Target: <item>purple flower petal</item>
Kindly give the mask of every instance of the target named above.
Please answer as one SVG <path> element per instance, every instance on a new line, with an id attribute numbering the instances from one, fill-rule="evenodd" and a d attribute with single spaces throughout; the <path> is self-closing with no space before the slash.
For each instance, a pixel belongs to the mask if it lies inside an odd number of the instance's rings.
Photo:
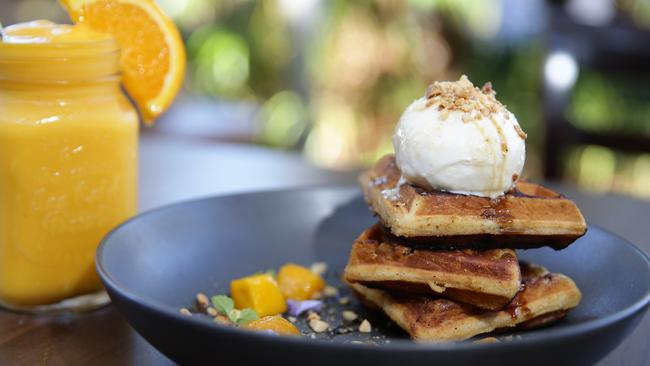
<path id="1" fill-rule="evenodd" d="M 320 311 L 322 307 L 323 302 L 319 300 L 309 300 L 301 301 L 291 300 L 287 300 L 288 310 L 289 315 L 296 317 L 305 312 L 309 310 Z"/>

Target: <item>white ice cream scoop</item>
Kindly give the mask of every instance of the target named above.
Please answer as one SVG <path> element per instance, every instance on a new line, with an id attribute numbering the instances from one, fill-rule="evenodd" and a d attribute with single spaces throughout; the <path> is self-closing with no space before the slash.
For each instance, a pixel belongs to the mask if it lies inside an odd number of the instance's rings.
<path id="1" fill-rule="evenodd" d="M 396 160 L 405 180 L 427 189 L 495 198 L 512 189 L 521 175 L 525 160 L 525 134 L 521 129 L 514 115 L 496 100 L 494 92 L 488 83 L 481 90 L 477 88 L 463 75 L 460 80 L 453 82 L 437 82 L 430 86 L 425 96 L 413 102 L 401 116 L 393 137 Z"/>

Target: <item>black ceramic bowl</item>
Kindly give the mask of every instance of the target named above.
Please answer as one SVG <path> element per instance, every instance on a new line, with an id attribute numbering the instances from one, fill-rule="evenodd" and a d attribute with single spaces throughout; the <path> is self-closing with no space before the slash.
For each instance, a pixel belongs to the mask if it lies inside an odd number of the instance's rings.
<path id="1" fill-rule="evenodd" d="M 371 335 L 349 335 L 325 339 L 282 337 L 245 331 L 216 324 L 207 318 L 179 315 L 179 307 L 192 306 L 196 292 L 201 291 L 210 294 L 227 293 L 229 280 L 292 262 L 308 265 L 315 261 L 326 261 L 330 267 L 330 282 L 340 286 L 338 275 L 344 267 L 352 241 L 361 231 L 376 221 L 368 210 L 356 188 L 320 188 L 299 190 L 255 193 L 212 198 L 178 204 L 145 213 L 121 225 L 105 238 L 97 253 L 98 271 L 114 304 L 141 335 L 169 358 L 182 364 L 236 364 L 374 365 L 545 365 L 591 365 L 615 348 L 638 323 L 650 303 L 650 259 L 632 244 L 599 228 L 591 227 L 585 236 L 565 250 L 540 249 L 521 251 L 520 256 L 573 278 L 583 293 L 582 302 L 566 319 L 551 327 L 519 333 L 500 343 L 480 344 L 469 342 L 424 345 L 414 343 L 380 314 L 368 313 L 356 303 L 349 305 L 371 319 L 374 329 Z M 350 343 L 355 337 L 369 340 L 380 339 L 377 346 Z"/>

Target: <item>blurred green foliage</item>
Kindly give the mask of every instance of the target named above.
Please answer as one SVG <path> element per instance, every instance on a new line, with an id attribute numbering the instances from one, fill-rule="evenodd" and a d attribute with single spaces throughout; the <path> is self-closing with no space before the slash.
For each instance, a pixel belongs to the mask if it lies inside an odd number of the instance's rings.
<path id="1" fill-rule="evenodd" d="M 592 70 L 582 70 L 574 88 L 567 113 L 567 117 L 574 125 L 583 130 L 603 133 L 612 132 L 620 132 L 633 135 L 640 134 L 650 136 L 650 90 L 646 86 L 650 81 L 649 76 L 637 75 L 633 79 L 610 75 L 606 77 Z"/>
<path id="2" fill-rule="evenodd" d="M 530 154 L 531 150 L 533 155 L 538 154 L 543 142 L 544 127 L 541 110 L 541 70 L 543 61 L 544 51 L 540 40 L 535 40 L 504 50 L 493 50 L 489 47 L 475 46 L 472 50 L 472 55 L 462 62 L 463 68 L 475 83 L 481 83 L 491 81 L 497 93 L 497 97 L 515 115 L 522 128 L 528 134 L 527 147 Z"/>
<path id="3" fill-rule="evenodd" d="M 470 0 L 351 1 L 285 0 L 250 1 L 242 0 L 160 0 L 180 26 L 187 39 L 189 62 L 187 86 L 192 93 L 237 101 L 249 101 L 259 106 L 256 142 L 276 147 L 303 150 L 307 158 L 319 164 L 335 168 L 356 167 L 369 164 L 392 149 L 390 138 L 395 124 L 405 107 L 423 94 L 427 84 L 435 80 L 451 80 L 465 74 L 477 85 L 491 81 L 499 99 L 513 112 L 528 135 L 526 174 L 533 178 L 541 176 L 540 154 L 545 132 L 541 108 L 541 81 L 545 52 L 542 34 L 512 42 L 496 41 L 505 17 L 504 2 L 497 0 L 476 1 Z M 606 132 L 619 130 L 650 135 L 650 92 L 643 88 L 644 81 L 611 79 L 590 70 L 581 70 L 566 113 L 570 122 L 581 129 Z M 620 189 L 642 195 L 650 195 L 639 181 L 650 177 L 650 157 L 645 155 L 623 155 L 598 146 L 576 146 L 566 150 L 566 178 L 592 189 Z M 646 0 L 617 0 L 618 9 L 627 13 L 636 24 L 650 28 L 650 6 Z"/>

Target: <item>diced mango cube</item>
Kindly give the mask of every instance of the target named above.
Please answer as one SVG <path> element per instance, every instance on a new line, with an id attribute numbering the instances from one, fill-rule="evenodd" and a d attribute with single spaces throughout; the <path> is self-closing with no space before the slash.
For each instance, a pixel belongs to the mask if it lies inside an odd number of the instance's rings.
<path id="1" fill-rule="evenodd" d="M 245 325 L 245 329 L 246 328 L 258 331 L 270 330 L 278 334 L 283 335 L 300 335 L 300 332 L 296 326 L 278 314 L 274 316 L 267 316 L 249 323 Z"/>
<path id="2" fill-rule="evenodd" d="M 231 295 L 237 309 L 250 308 L 254 309 L 261 318 L 270 315 L 281 314 L 287 310 L 287 305 L 284 297 L 281 292 L 275 279 L 270 274 L 258 274 L 231 281 Z"/>
<path id="3" fill-rule="evenodd" d="M 325 281 L 318 275 L 309 270 L 309 269 L 299 265 L 289 263 L 283 266 L 280 270 L 277 277 L 280 289 L 285 298 L 299 301 L 311 299 L 314 295 L 325 287 Z"/>

